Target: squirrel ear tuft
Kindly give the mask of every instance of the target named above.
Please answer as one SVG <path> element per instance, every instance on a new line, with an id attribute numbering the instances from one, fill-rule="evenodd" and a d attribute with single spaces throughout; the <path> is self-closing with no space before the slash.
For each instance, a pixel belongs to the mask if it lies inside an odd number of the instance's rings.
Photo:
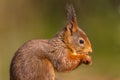
<path id="1" fill-rule="evenodd" d="M 77 24 L 75 11 L 73 5 L 67 5 L 67 16 L 68 22 L 66 27 L 68 27 L 68 24 L 71 30 L 69 31 L 75 32 L 77 29 Z M 70 26 L 71 24 L 71 28 Z"/>

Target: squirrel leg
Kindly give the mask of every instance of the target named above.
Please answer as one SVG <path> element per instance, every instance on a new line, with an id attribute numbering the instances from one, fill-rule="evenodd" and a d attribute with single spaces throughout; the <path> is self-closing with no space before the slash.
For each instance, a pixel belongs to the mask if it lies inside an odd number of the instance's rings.
<path id="1" fill-rule="evenodd" d="M 11 71 L 11 76 L 10 80 L 55 80 L 55 75 L 54 71 L 53 66 L 49 60 L 45 58 L 40 59 L 36 58 L 33 58 L 28 61 L 22 62 L 24 61 L 20 62 L 21 61 L 17 62 L 14 62 L 14 64 L 12 64 Z"/>

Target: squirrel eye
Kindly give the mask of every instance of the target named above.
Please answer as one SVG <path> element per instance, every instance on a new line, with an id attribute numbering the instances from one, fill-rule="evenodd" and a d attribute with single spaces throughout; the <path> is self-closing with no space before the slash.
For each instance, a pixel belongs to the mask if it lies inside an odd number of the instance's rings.
<path id="1" fill-rule="evenodd" d="M 80 39 L 79 42 L 80 44 L 84 44 L 84 40 Z"/>

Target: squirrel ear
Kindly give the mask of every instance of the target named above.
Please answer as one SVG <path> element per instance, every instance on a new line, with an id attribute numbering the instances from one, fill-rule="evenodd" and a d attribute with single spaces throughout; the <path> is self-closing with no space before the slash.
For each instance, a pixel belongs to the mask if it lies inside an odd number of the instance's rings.
<path id="1" fill-rule="evenodd" d="M 77 24 L 75 11 L 72 5 L 67 5 L 67 13 L 68 11 L 67 16 L 68 21 L 67 24 L 65 28 L 65 36 L 64 36 L 67 42 L 67 38 L 68 40 L 69 38 L 70 37 L 72 33 L 77 31 L 77 27 L 78 25 Z"/>
<path id="2" fill-rule="evenodd" d="M 75 32 L 77 29 L 77 24 L 75 11 L 72 5 L 67 5 L 67 15 L 68 23 L 66 27 L 69 27 L 70 31 Z"/>

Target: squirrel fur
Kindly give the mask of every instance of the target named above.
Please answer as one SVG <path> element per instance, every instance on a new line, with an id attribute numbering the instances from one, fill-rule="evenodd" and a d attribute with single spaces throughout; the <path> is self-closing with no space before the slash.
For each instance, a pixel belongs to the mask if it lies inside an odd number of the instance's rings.
<path id="1" fill-rule="evenodd" d="M 75 11 L 73 7 L 74 6 L 68 6 L 67 11 L 68 11 L 67 16 L 67 23 L 63 29 L 56 34 L 53 38 L 49 39 L 39 39 L 31 40 L 22 45 L 16 52 L 11 62 L 10 69 L 10 80 L 55 80 L 55 75 L 54 71 L 62 72 L 71 71 L 78 67 L 79 65 L 83 63 L 86 64 L 91 64 L 92 62 L 92 60 L 89 54 L 90 52 L 91 54 L 92 50 L 91 44 L 87 36 L 83 30 L 79 28 L 77 23 Z"/>

